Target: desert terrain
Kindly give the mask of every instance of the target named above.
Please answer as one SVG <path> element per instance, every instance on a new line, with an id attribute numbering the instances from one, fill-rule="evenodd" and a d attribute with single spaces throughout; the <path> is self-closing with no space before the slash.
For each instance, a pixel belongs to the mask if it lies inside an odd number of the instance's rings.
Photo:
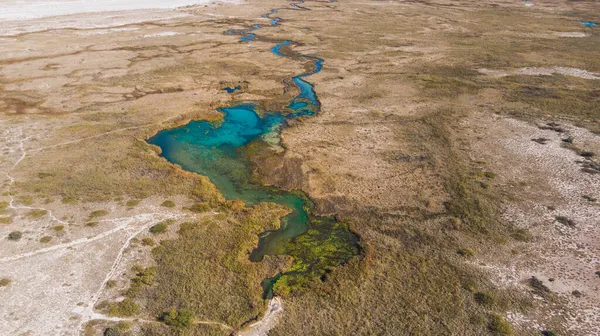
<path id="1" fill-rule="evenodd" d="M 600 4 L 594 1 L 546 0 L 280 1 L 159 2 L 95 3 L 83 0 L 49 9 L 33 1 L 0 3 L 0 208 L 0 335 L 600 335 L 600 58 Z M 224 116 L 218 109 L 248 102 L 264 113 L 289 110 L 289 101 L 300 92 L 291 79 L 303 73 L 320 101 L 317 114 L 287 120 L 272 140 L 255 141 L 240 153 L 251 165 L 252 183 L 302 194 L 314 204 L 314 215 L 332 217 L 359 238 L 359 253 L 288 291 L 275 284 L 273 298 L 265 297 L 261 282 L 296 267 L 290 255 L 268 255 L 260 263 L 248 260 L 263 231 L 276 230 L 289 210 L 276 203 L 247 204 L 226 198 L 210 179 L 164 159 L 160 148 L 147 141 L 160 132 L 206 119 L 219 126 Z M 322 70 L 315 72 L 308 57 L 323 59 Z M 309 245 L 309 253 L 326 253 Z"/>

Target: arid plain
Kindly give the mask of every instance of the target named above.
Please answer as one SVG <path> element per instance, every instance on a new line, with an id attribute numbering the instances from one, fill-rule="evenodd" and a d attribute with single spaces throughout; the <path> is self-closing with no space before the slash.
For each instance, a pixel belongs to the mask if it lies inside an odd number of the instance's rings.
<path id="1" fill-rule="evenodd" d="M 508 0 L 318 1 L 250 0 L 161 9 L 76 14 L 0 22 L 0 238 L 0 335 L 149 335 L 375 335 L 600 335 L 600 57 L 600 29 L 580 22 L 600 22 L 600 4 L 595 1 L 545 0 L 526 2 Z M 287 39 L 297 43 L 282 49 L 287 54 L 315 56 L 324 59 L 322 72 L 309 77 L 322 104 L 318 116 L 288 121 L 278 144 L 248 152 L 256 182 L 289 190 L 302 190 L 315 204 L 317 214 L 335 216 L 360 237 L 360 254 L 295 292 L 264 301 L 261 280 L 290 268 L 291 259 L 274 255 L 257 264 L 247 259 L 261 232 L 277 227 L 286 209 L 269 203 L 250 207 L 224 198 L 208 178 L 186 171 L 159 156 L 161 150 L 145 141 L 161 130 L 184 125 L 191 120 L 220 120 L 219 107 L 253 101 L 268 111 L 281 111 L 296 92 L 289 79 L 311 67 L 301 59 L 279 58 L 270 48 Z M 257 24 L 264 25 L 249 43 L 226 31 L 245 29 Z M 281 20 L 271 26 L 273 17 L 263 17 L 274 9 Z M 184 310 L 194 314 L 187 322 L 179 318 Z M 237 86 L 241 90 L 228 94 L 223 88 Z"/>

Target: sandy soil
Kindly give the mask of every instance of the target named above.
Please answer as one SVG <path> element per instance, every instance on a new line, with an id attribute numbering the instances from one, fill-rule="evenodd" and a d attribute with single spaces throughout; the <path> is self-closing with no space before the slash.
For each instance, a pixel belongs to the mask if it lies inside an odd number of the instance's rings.
<path id="1" fill-rule="evenodd" d="M 466 122 L 471 130 L 482 139 L 474 146 L 473 159 L 487 162 L 499 175 L 498 183 L 500 188 L 513 192 L 517 189 L 519 199 L 506 207 L 504 214 L 505 220 L 515 223 L 518 227 L 532 231 L 535 243 L 512 246 L 519 252 L 500 264 L 494 255 L 483 256 L 500 286 L 513 286 L 525 288 L 527 280 L 534 276 L 543 281 L 550 290 L 566 302 L 568 309 L 552 310 L 552 305 L 548 303 L 549 316 L 541 316 L 537 323 L 542 326 L 553 318 L 560 318 L 565 330 L 578 335 L 598 335 L 599 312 L 600 286 L 596 272 L 600 269 L 600 228 L 597 223 L 600 215 L 600 181 L 596 175 L 582 171 L 583 158 L 564 146 L 563 138 L 573 137 L 575 145 L 596 152 L 600 149 L 600 138 L 586 130 L 569 125 L 562 125 L 563 132 L 540 129 L 537 125 L 506 118 L 480 115 L 477 119 Z M 574 221 L 574 225 L 570 226 L 556 220 L 561 215 Z M 541 144 L 531 139 L 548 139 L 547 143 Z M 515 323 L 531 323 L 531 321 L 521 321 L 515 316 Z M 574 295 L 574 291 L 580 292 L 582 296 Z"/>

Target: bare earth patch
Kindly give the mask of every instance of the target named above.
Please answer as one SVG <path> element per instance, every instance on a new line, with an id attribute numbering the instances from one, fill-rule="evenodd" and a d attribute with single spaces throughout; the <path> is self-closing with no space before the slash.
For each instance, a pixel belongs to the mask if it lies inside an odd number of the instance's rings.
<path id="1" fill-rule="evenodd" d="M 504 212 L 504 219 L 533 234 L 533 243 L 508 246 L 518 252 L 508 257 L 501 263 L 491 256 L 481 256 L 501 287 L 515 286 L 528 290 L 527 281 L 535 275 L 563 304 L 547 303 L 542 314 L 529 320 L 514 313 L 510 318 L 519 324 L 528 325 L 532 323 L 542 326 L 557 318 L 567 334 L 586 335 L 598 335 L 597 325 L 600 321 L 600 307 L 596 304 L 600 299 L 600 279 L 596 273 L 600 268 L 600 262 L 596 256 L 600 254 L 600 228 L 597 223 L 600 216 L 600 181 L 597 174 L 591 174 L 582 170 L 583 157 L 564 146 L 566 137 L 572 137 L 575 144 L 597 153 L 600 148 L 600 138 L 586 130 L 569 125 L 561 125 L 563 132 L 545 130 L 525 122 L 499 117 L 481 116 L 475 121 L 480 128 L 477 132 L 483 139 L 475 144 L 473 157 L 486 162 L 498 175 L 498 187 L 515 194 L 516 200 L 508 204 Z M 545 138 L 548 142 L 541 144 L 530 139 Z M 538 300 L 545 300 L 538 295 Z"/>

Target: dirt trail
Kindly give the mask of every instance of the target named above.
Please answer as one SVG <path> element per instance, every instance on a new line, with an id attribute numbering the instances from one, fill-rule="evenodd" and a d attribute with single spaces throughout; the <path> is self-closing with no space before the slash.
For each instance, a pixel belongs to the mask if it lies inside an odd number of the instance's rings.
<path id="1" fill-rule="evenodd" d="M 280 298 L 276 297 L 270 300 L 268 309 L 264 317 L 259 321 L 252 324 L 246 329 L 240 331 L 237 335 L 244 336 L 267 336 L 269 332 L 275 325 L 283 312 L 283 308 L 282 303 Z"/>
<path id="2" fill-rule="evenodd" d="M 165 215 L 161 213 L 148 213 L 146 214 L 139 214 L 132 217 L 124 218 L 118 218 L 98 221 L 101 222 L 114 222 L 123 221 L 123 224 L 95 236 L 78 239 L 67 243 L 55 245 L 50 247 L 32 251 L 25 253 L 7 257 L 0 258 L 0 263 L 18 260 L 24 258 L 31 257 L 40 254 L 63 249 L 63 250 L 77 245 L 89 243 L 94 241 L 102 239 L 114 233 L 128 228 L 128 226 L 137 221 L 146 221 L 155 219 L 155 216 Z M 162 220 L 180 217 L 178 216 L 170 216 L 159 219 Z M 150 224 L 143 227 L 145 228 Z"/>
<path id="3" fill-rule="evenodd" d="M 85 307 L 80 313 L 82 317 L 76 330 L 81 330 L 82 326 L 87 322 L 94 319 L 97 314 L 93 311 L 96 304 L 106 286 L 107 282 L 114 277 L 116 271 L 119 264 L 123 258 L 123 254 L 127 247 L 129 247 L 131 240 L 157 222 L 159 221 L 156 220 L 152 220 L 129 236 L 119 251 L 111 267 L 107 273 L 95 294 L 91 298 L 84 307 Z M 181 216 L 169 216 L 166 218 L 160 218 L 160 220 L 179 218 Z M 117 228 L 125 228 L 130 224 L 126 223 Z M 149 214 L 152 219 L 154 219 L 154 214 Z"/>

